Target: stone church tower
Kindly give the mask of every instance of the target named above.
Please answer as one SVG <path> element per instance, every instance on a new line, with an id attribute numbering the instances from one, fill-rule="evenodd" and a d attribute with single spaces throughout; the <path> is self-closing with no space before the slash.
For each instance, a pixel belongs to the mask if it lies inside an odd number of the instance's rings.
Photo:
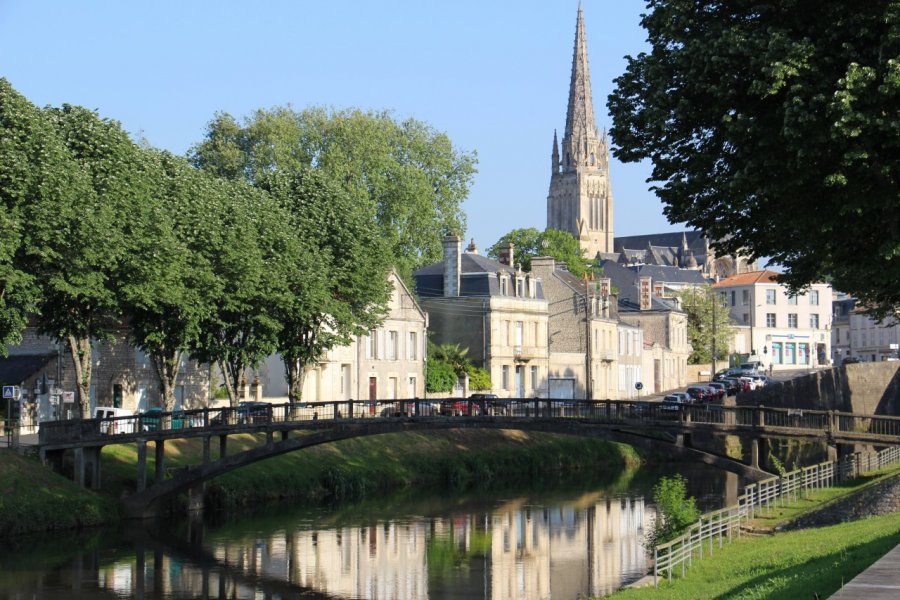
<path id="1" fill-rule="evenodd" d="M 609 161 L 606 130 L 599 134 L 595 123 L 582 9 L 579 4 L 565 130 L 560 148 L 554 131 L 552 155 L 552 171 L 547 204 L 547 228 L 568 231 L 577 238 L 587 257 L 592 259 L 600 252 L 606 253 L 613 252 L 613 201 L 608 169 Z"/>

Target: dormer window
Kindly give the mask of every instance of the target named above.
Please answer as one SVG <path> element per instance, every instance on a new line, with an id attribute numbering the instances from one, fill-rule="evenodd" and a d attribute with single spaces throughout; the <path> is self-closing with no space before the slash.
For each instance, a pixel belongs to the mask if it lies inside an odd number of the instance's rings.
<path id="1" fill-rule="evenodd" d="M 502 274 L 499 276 L 500 294 L 504 296 L 508 295 L 508 278 Z"/>
<path id="2" fill-rule="evenodd" d="M 525 297 L 525 283 L 524 278 L 516 278 L 516 297 Z"/>

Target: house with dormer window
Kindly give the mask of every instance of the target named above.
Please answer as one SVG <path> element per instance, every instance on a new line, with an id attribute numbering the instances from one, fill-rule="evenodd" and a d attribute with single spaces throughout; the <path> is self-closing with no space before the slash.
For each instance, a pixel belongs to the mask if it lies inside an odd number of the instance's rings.
<path id="1" fill-rule="evenodd" d="M 463 253 L 458 235 L 448 235 L 443 240 L 444 260 L 413 272 L 415 287 L 422 307 L 429 315 L 430 340 L 438 344 L 452 343 L 468 349 L 468 356 L 474 364 L 486 369 L 491 374 L 492 392 L 502 397 L 549 397 L 548 366 L 548 305 L 540 280 L 515 265 L 512 244 L 502 250 L 499 262 L 478 254 L 473 242 Z"/>

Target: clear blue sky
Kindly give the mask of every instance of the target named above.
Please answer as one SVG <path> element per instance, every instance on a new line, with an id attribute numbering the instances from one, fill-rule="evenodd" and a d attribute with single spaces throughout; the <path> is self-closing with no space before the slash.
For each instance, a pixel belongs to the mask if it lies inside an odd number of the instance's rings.
<path id="1" fill-rule="evenodd" d="M 133 135 L 143 135 L 152 145 L 182 154 L 202 138 L 206 123 L 220 110 L 241 118 L 257 108 L 290 103 L 297 108 L 315 105 L 393 110 L 398 117 L 416 117 L 447 133 L 458 148 L 478 151 L 479 170 L 464 207 L 469 222 L 466 238 L 474 237 L 482 251 L 513 227 L 545 227 L 553 129 L 563 131 L 578 0 L 499 2 L 487 0 L 424 1 L 398 0 L 325 2 L 319 1 L 82 1 L 0 0 L 0 75 L 37 105 L 79 104 L 117 120 Z M 624 68 L 624 56 L 645 49 L 645 35 L 638 22 L 645 3 L 638 0 L 615 1 L 587 0 L 583 3 L 596 115 L 600 127 L 611 126 L 605 103 L 614 79 Z M 648 189 L 649 166 L 611 164 L 616 236 L 678 230 L 662 216 L 662 205 Z"/>

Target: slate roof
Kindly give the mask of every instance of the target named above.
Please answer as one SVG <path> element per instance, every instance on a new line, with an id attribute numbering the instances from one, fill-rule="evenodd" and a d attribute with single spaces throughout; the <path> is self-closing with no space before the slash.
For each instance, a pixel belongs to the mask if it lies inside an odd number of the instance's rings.
<path id="1" fill-rule="evenodd" d="M 56 353 L 50 354 L 28 355 L 12 355 L 0 359 L 0 383 L 7 385 L 19 385 L 47 365 L 49 361 L 56 357 Z"/>
<path id="2" fill-rule="evenodd" d="M 643 250 L 650 246 L 677 248 L 681 247 L 683 238 L 687 239 L 688 246 L 691 250 L 703 248 L 703 232 L 699 230 L 689 231 L 618 237 L 614 238 L 614 248 L 620 252 L 624 249 Z"/>
<path id="3" fill-rule="evenodd" d="M 618 303 L 620 312 L 640 311 L 639 280 L 640 274 L 635 270 L 626 267 L 614 261 L 601 261 L 604 275 L 611 280 L 611 285 L 619 290 Z M 659 310 L 663 311 L 675 309 L 674 303 L 669 300 L 651 296 L 651 310 Z"/>
<path id="4" fill-rule="evenodd" d="M 510 267 L 487 257 L 471 253 L 463 253 L 461 257 L 460 296 L 469 297 L 500 296 L 499 282 L 496 273 L 504 272 L 514 277 L 516 271 Z M 438 262 L 417 270 L 412 274 L 415 282 L 416 291 L 420 298 L 430 298 L 443 297 L 444 289 L 443 273 L 444 263 Z M 544 299 L 543 288 L 538 280 L 536 292 L 536 299 Z M 511 280 L 510 285 L 515 285 Z"/>
<path id="5" fill-rule="evenodd" d="M 635 267 L 639 276 L 649 276 L 655 281 L 700 285 L 710 284 L 710 282 L 699 270 L 683 269 L 671 266 L 649 265 L 643 265 Z"/>

